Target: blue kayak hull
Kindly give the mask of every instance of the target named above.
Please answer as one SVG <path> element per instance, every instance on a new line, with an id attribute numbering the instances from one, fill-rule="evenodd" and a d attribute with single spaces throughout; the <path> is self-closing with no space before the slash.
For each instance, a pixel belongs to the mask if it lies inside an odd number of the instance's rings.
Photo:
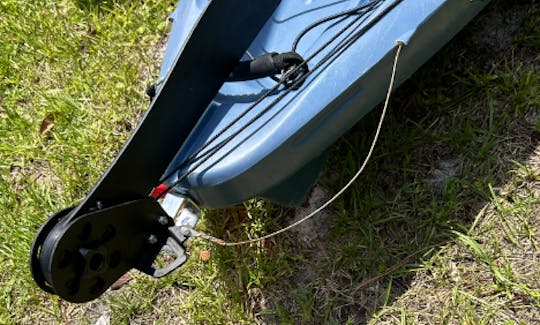
<path id="1" fill-rule="evenodd" d="M 332 144 L 383 99 L 388 86 L 397 41 L 405 43 L 399 62 L 396 84 L 402 83 L 468 23 L 490 1 L 452 0 L 404 0 L 386 14 L 360 38 L 339 55 L 335 57 L 310 76 L 300 89 L 291 92 L 268 111 L 263 110 L 280 95 L 279 91 L 269 96 L 237 123 L 223 131 L 227 125 L 251 106 L 266 91 L 276 83 L 269 78 L 252 81 L 225 83 L 208 108 L 164 174 L 177 170 L 165 183 L 172 184 L 188 170 L 190 174 L 176 186 L 175 190 L 190 197 L 203 207 L 217 208 L 232 205 L 253 197 L 263 197 L 285 205 L 293 205 L 301 201 L 322 167 Z M 295 36 L 307 26 L 321 18 L 369 2 L 365 1 L 290 1 L 284 0 L 250 47 L 247 55 L 259 56 L 265 53 L 290 51 Z M 161 70 L 161 77 L 166 75 L 206 2 L 202 0 L 181 1 L 172 16 L 173 26 Z M 299 44 L 297 52 L 306 58 L 340 31 L 353 17 L 347 17 L 335 23 L 319 26 L 308 33 Z M 222 134 L 212 142 L 218 144 L 230 134 L 236 135 L 199 167 L 189 157 L 215 135 Z M 365 25 L 393 1 L 387 0 L 356 27 Z M 308 64 L 315 64 L 325 55 L 323 51 Z M 251 124 L 246 122 L 261 112 L 265 112 Z M 182 115 L 182 106 L 179 102 L 178 112 Z"/>

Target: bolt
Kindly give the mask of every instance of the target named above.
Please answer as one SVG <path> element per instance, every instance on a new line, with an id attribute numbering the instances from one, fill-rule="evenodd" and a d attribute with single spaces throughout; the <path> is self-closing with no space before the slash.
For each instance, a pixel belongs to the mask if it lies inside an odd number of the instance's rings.
<path id="1" fill-rule="evenodd" d="M 190 229 L 184 226 L 183 226 L 179 228 L 181 229 L 180 230 L 181 234 L 187 237 L 191 236 L 191 232 Z"/>
<path id="2" fill-rule="evenodd" d="M 147 240 L 149 244 L 153 244 L 152 245 L 157 243 L 158 242 L 158 238 L 154 235 L 152 234 L 148 236 Z"/>
<path id="3" fill-rule="evenodd" d="M 164 226 L 169 224 L 168 220 L 169 221 L 167 217 L 165 216 L 159 216 L 157 219 L 158 223 Z"/>
<path id="4" fill-rule="evenodd" d="M 97 249 L 93 249 L 79 248 L 79 252 L 84 259 L 84 273 L 88 275 L 96 273 L 102 273 L 106 268 L 105 260 L 107 256 L 107 250 L 102 246 Z"/>

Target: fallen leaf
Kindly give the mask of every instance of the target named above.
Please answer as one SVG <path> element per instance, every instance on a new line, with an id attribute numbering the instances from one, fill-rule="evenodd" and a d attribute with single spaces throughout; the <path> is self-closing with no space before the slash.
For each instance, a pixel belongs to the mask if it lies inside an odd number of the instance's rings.
<path id="1" fill-rule="evenodd" d="M 128 275 L 123 275 L 111 285 L 111 290 L 117 290 L 121 288 L 132 280 L 132 277 Z"/>
<path id="2" fill-rule="evenodd" d="M 51 113 L 46 116 L 41 123 L 39 129 L 39 133 L 42 134 L 43 134 L 51 130 L 54 126 L 54 115 Z"/>
<path id="3" fill-rule="evenodd" d="M 203 261 L 208 261 L 210 258 L 210 252 L 207 250 L 202 250 L 200 253 L 200 260 Z"/>

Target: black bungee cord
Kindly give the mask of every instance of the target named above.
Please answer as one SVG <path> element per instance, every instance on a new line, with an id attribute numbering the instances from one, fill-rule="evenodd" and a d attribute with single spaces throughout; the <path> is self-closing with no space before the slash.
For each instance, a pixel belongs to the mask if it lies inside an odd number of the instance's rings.
<path id="1" fill-rule="evenodd" d="M 310 31 L 316 27 L 326 22 L 339 18 L 356 14 L 360 14 L 364 9 L 369 9 L 365 12 L 369 12 L 372 8 L 384 1 L 385 0 L 375 0 L 363 5 L 362 5 L 328 16 L 321 19 L 309 25 L 302 30 L 297 36 L 293 43 L 292 47 L 292 51 L 296 51 L 299 43 L 304 36 Z"/>

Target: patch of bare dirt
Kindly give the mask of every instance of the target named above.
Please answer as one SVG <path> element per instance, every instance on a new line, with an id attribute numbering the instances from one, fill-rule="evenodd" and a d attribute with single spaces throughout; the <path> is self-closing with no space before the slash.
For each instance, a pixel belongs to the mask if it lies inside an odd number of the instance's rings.
<path id="1" fill-rule="evenodd" d="M 328 258 L 327 254 L 321 246 L 328 233 L 331 224 L 329 220 L 336 213 L 330 208 L 326 208 L 312 218 L 290 230 L 296 234 L 297 238 L 302 241 L 309 247 L 316 248 L 321 248 L 317 255 L 321 258 Z M 331 197 L 330 193 L 320 185 L 316 184 L 312 189 L 307 201 L 303 206 L 296 209 L 294 213 L 294 218 L 290 223 L 294 223 L 302 219 L 326 203 Z"/>
<path id="2" fill-rule="evenodd" d="M 49 188 L 52 186 L 60 187 L 61 182 L 58 176 L 56 175 L 47 161 L 34 161 L 22 167 L 17 165 L 14 165 L 9 168 L 8 178 L 11 182 L 14 189 L 19 190 L 23 189 L 30 183 L 34 182 L 40 187 L 45 188 Z"/>

